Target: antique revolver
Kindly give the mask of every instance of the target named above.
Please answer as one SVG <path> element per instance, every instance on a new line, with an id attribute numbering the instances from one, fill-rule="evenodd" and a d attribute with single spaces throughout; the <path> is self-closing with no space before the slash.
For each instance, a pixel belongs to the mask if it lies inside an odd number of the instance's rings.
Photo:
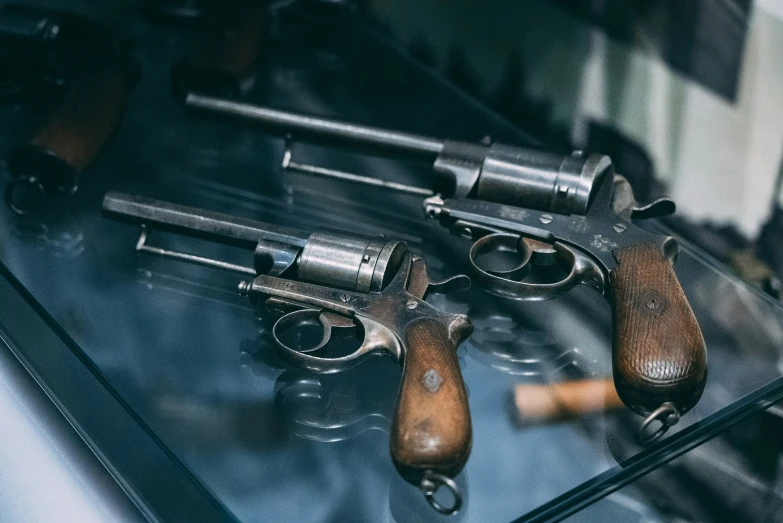
<path id="1" fill-rule="evenodd" d="M 384 354 L 403 364 L 403 375 L 391 428 L 390 449 L 394 464 L 404 479 L 420 487 L 433 507 L 446 514 L 458 511 L 462 498 L 452 478 L 464 467 L 471 449 L 472 433 L 468 403 L 455 348 L 471 334 L 472 326 L 468 316 L 443 312 L 424 301 L 428 292 L 445 292 L 467 288 L 471 282 L 464 274 L 436 284 L 429 279 L 425 260 L 409 252 L 405 243 L 380 237 L 374 238 L 325 230 L 310 233 L 127 194 L 107 193 L 102 208 L 106 217 L 143 225 L 136 250 L 256 276 L 254 280 L 240 282 L 239 291 L 255 302 L 264 301 L 268 308 L 284 313 L 270 331 L 281 358 L 292 366 L 322 373 L 333 373 L 355 366 L 371 355 Z M 153 247 L 146 244 L 149 227 L 254 250 L 253 269 L 199 256 Z M 352 330 L 363 334 L 363 342 L 352 354 L 329 358 L 329 344 L 331 335 Z M 312 346 L 295 347 L 288 339 L 290 333 L 304 327 L 321 326 L 321 336 Z M 454 507 L 442 507 L 433 496 L 441 485 L 453 491 Z"/>
<path id="2" fill-rule="evenodd" d="M 37 89 L 41 84 L 60 86 L 64 92 L 55 108 L 30 139 L 11 151 L 7 160 L 12 179 L 5 189 L 5 201 L 15 213 L 24 214 L 37 205 L 43 197 L 59 194 L 71 194 L 77 189 L 81 173 L 99 154 L 121 122 L 129 92 L 139 77 L 138 63 L 127 53 L 128 49 L 97 24 L 72 13 L 19 6 L 2 6 L 0 10 L 0 57 L 4 78 L 0 94 L 6 97 L 19 97 Z"/>
<path id="3" fill-rule="evenodd" d="M 615 175 L 610 157 L 577 151 L 569 155 L 497 143 L 488 145 L 445 140 L 305 116 L 206 96 L 190 95 L 184 103 L 196 110 L 274 126 L 287 136 L 302 135 L 323 142 L 343 142 L 408 158 L 433 159 L 434 189 L 403 185 L 291 161 L 291 152 L 287 148 L 282 167 L 367 184 L 427 197 L 424 203 L 426 214 L 454 233 L 474 242 L 469 254 L 472 276 L 488 291 L 504 298 L 535 300 L 556 297 L 581 282 L 599 291 L 610 301 L 614 312 L 613 369 L 617 392 L 629 408 L 646 417 L 644 430 L 657 418 L 662 426 L 651 436 L 639 436 L 645 440 L 655 439 L 697 403 L 703 391 L 707 374 L 706 348 L 701 330 L 671 266 L 680 249 L 675 239 L 643 230 L 630 221 L 674 213 L 674 202 L 665 198 L 644 206 L 638 205 L 626 180 Z"/>

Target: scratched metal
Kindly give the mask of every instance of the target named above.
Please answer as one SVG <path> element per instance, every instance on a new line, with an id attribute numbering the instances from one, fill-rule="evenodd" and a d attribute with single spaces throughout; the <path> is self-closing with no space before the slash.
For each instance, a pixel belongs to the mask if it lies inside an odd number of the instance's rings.
<path id="1" fill-rule="evenodd" d="M 399 479 L 388 453 L 388 424 L 400 373 L 390 360 L 368 361 L 352 371 L 327 378 L 294 374 L 277 359 L 268 334 L 270 320 L 235 293 L 237 275 L 132 252 L 138 232 L 134 227 L 101 218 L 100 203 L 105 191 L 121 190 L 306 230 L 322 227 L 399 237 L 427 258 L 434 278 L 467 272 L 468 241 L 446 235 L 438 225 L 424 219 L 420 198 L 280 171 L 284 144 L 255 130 L 187 115 L 168 94 L 168 66 L 198 36 L 186 28 L 157 28 L 138 16 L 127 29 L 143 67 L 142 80 L 132 92 L 126 118 L 112 142 L 85 175 L 78 193 L 53 205 L 45 216 L 19 220 L 0 208 L 0 259 L 44 306 L 129 405 L 191 473 L 240 521 L 428 521 L 436 516 L 414 488 Z M 472 456 L 457 481 L 467 496 L 464 510 L 450 521 L 501 521 L 517 518 L 617 465 L 607 442 L 629 437 L 633 430 L 616 430 L 617 424 L 638 423 L 638 418 L 617 413 L 521 430 L 512 425 L 506 403 L 513 384 L 611 376 L 611 317 L 608 303 L 585 287 L 540 304 L 503 301 L 474 288 L 467 292 L 429 298 L 436 307 L 473 316 L 476 334 L 458 350 L 470 401 L 474 435 Z M 274 107 L 453 139 L 477 140 L 486 135 L 508 143 L 528 144 L 528 137 L 466 96 L 411 63 L 358 26 L 348 25 L 327 35 L 329 28 L 314 26 L 305 33 L 277 28 L 284 39 L 272 42 L 249 100 Z M 676 270 L 704 332 L 709 351 L 710 377 L 701 402 L 672 432 L 710 416 L 783 373 L 779 347 L 783 347 L 782 310 L 685 245 Z M 426 187 L 429 169 L 297 143 L 294 152 L 298 161 Z M 0 154 L 24 139 L 41 112 L 34 97 L 1 104 Z M 150 243 L 252 266 L 252 253 L 152 231 Z M 626 459 L 643 450 L 628 441 Z"/>

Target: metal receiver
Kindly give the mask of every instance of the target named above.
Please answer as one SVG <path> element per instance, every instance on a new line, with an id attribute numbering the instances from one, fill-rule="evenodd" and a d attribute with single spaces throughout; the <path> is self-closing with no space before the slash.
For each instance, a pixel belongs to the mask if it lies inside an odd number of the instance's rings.
<path id="1" fill-rule="evenodd" d="M 701 331 L 671 265 L 678 252 L 677 242 L 671 237 L 648 233 L 630 221 L 674 213 L 674 202 L 665 198 L 644 206 L 637 205 L 627 181 L 615 175 L 610 157 L 578 151 L 568 155 L 510 145 L 457 142 L 306 116 L 194 94 L 186 99 L 186 106 L 206 112 L 224 115 L 281 129 L 284 135 L 353 145 L 410 159 L 426 157 L 433 161 L 434 180 L 431 189 L 397 184 L 292 161 L 290 147 L 285 150 L 283 168 L 425 196 L 425 213 L 458 235 L 474 242 L 469 254 L 473 277 L 488 291 L 509 299 L 537 300 L 557 297 L 581 282 L 601 292 L 611 303 L 615 312 L 613 357 L 615 381 L 619 395 L 632 410 L 647 417 L 645 428 L 656 418 L 663 426 L 656 437 L 696 404 L 706 384 L 706 349 Z"/>
<path id="2" fill-rule="evenodd" d="M 471 281 L 463 275 L 438 283 L 430 281 L 424 259 L 409 252 L 404 242 L 324 230 L 310 233 L 128 194 L 110 193 L 104 197 L 103 212 L 108 217 L 142 225 L 142 232 L 136 250 L 256 276 L 252 281 L 243 281 L 239 286 L 240 293 L 282 314 L 271 330 L 281 358 L 292 366 L 320 373 L 335 373 L 352 367 L 374 354 L 388 355 L 403 365 L 402 381 L 391 429 L 390 446 L 394 464 L 405 479 L 419 487 L 436 510 L 449 514 L 459 510 L 462 498 L 452 478 L 462 470 L 471 450 L 472 432 L 467 398 L 455 349 L 473 330 L 468 316 L 443 312 L 424 301 L 428 292 L 445 292 L 467 288 Z M 154 228 L 253 250 L 254 267 L 240 266 L 187 253 L 148 246 L 148 230 Z M 334 356 L 330 350 L 331 335 L 352 330 L 364 338 L 352 354 Z M 435 502 L 434 493 L 441 485 L 453 491 L 455 503 L 449 508 Z M 315 339 L 303 342 L 295 333 L 314 327 L 321 328 Z"/>

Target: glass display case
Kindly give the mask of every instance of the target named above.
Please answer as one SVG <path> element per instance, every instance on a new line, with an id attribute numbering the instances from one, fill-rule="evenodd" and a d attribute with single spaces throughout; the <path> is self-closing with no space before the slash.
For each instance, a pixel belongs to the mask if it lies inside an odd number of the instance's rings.
<path id="1" fill-rule="evenodd" d="M 466 273 L 468 243 L 424 219 L 420 198 L 281 170 L 284 142 L 260 129 L 189 113 L 170 96 L 168 68 L 199 36 L 192 28 L 155 25 L 139 15 L 130 26 L 143 76 L 131 94 L 123 124 L 73 195 L 55 200 L 45 211 L 22 216 L 1 209 L 0 337 L 32 373 L 140 508 L 152 519 L 266 521 L 552 521 L 562 519 L 701 444 L 732 425 L 783 397 L 783 307 L 735 278 L 697 249 L 683 243 L 675 269 L 704 333 L 710 371 L 702 399 L 661 440 L 646 448 L 634 440 L 641 418 L 622 407 L 557 422 L 524 425 L 516 421 L 508 403 L 515 385 L 611 378 L 612 310 L 602 295 L 583 286 L 545 302 L 516 302 L 492 296 L 477 288 L 430 299 L 442 309 L 470 315 L 476 329 L 458 352 L 473 421 L 472 454 L 457 480 L 466 501 L 457 516 L 438 516 L 418 491 L 399 477 L 389 456 L 389 430 L 402 370 L 388 358 L 372 358 L 346 372 L 326 376 L 290 369 L 278 358 L 269 335 L 269 317 L 235 292 L 240 279 L 235 274 L 134 252 L 139 229 L 101 217 L 101 202 L 106 191 L 119 190 L 309 231 L 321 227 L 399 238 L 428 259 L 434 277 Z M 274 30 L 247 101 L 282 109 L 435 136 L 477 141 L 486 136 L 506 143 L 533 144 L 532 138 L 404 56 L 381 36 L 354 20 L 334 22 L 328 27 L 283 19 Z M 290 150 L 297 161 L 416 185 L 427 186 L 429 168 L 296 141 Z M 0 146 L 5 154 L 39 116 L 39 103 L 29 98 L 4 104 Z M 244 251 L 154 231 L 149 242 L 241 264 L 252 263 Z"/>

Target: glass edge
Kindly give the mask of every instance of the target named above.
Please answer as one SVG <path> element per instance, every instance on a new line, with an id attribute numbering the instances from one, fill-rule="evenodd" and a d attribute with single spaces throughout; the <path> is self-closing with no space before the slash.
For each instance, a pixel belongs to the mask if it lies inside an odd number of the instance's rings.
<path id="1" fill-rule="evenodd" d="M 97 367 L 14 276 L 4 264 L 0 262 L 0 297 L 5 306 L 0 309 L 0 338 L 43 390 L 144 515 L 152 521 L 182 518 L 193 521 L 206 517 L 211 521 L 239 521 L 176 457 L 110 385 Z M 169 500 L 169 508 L 150 501 L 156 498 Z M 33 332 L 21 332 L 32 323 L 37 325 Z M 31 343 L 24 339 L 36 338 Z M 137 467 L 140 461 L 145 467 Z"/>
<path id="2" fill-rule="evenodd" d="M 702 420 L 691 425 L 657 445 L 638 454 L 529 512 L 514 521 L 514 523 L 540 523 L 561 521 L 592 504 L 715 437 L 724 431 L 756 413 L 766 409 L 783 398 L 783 377 L 780 377 Z"/>

